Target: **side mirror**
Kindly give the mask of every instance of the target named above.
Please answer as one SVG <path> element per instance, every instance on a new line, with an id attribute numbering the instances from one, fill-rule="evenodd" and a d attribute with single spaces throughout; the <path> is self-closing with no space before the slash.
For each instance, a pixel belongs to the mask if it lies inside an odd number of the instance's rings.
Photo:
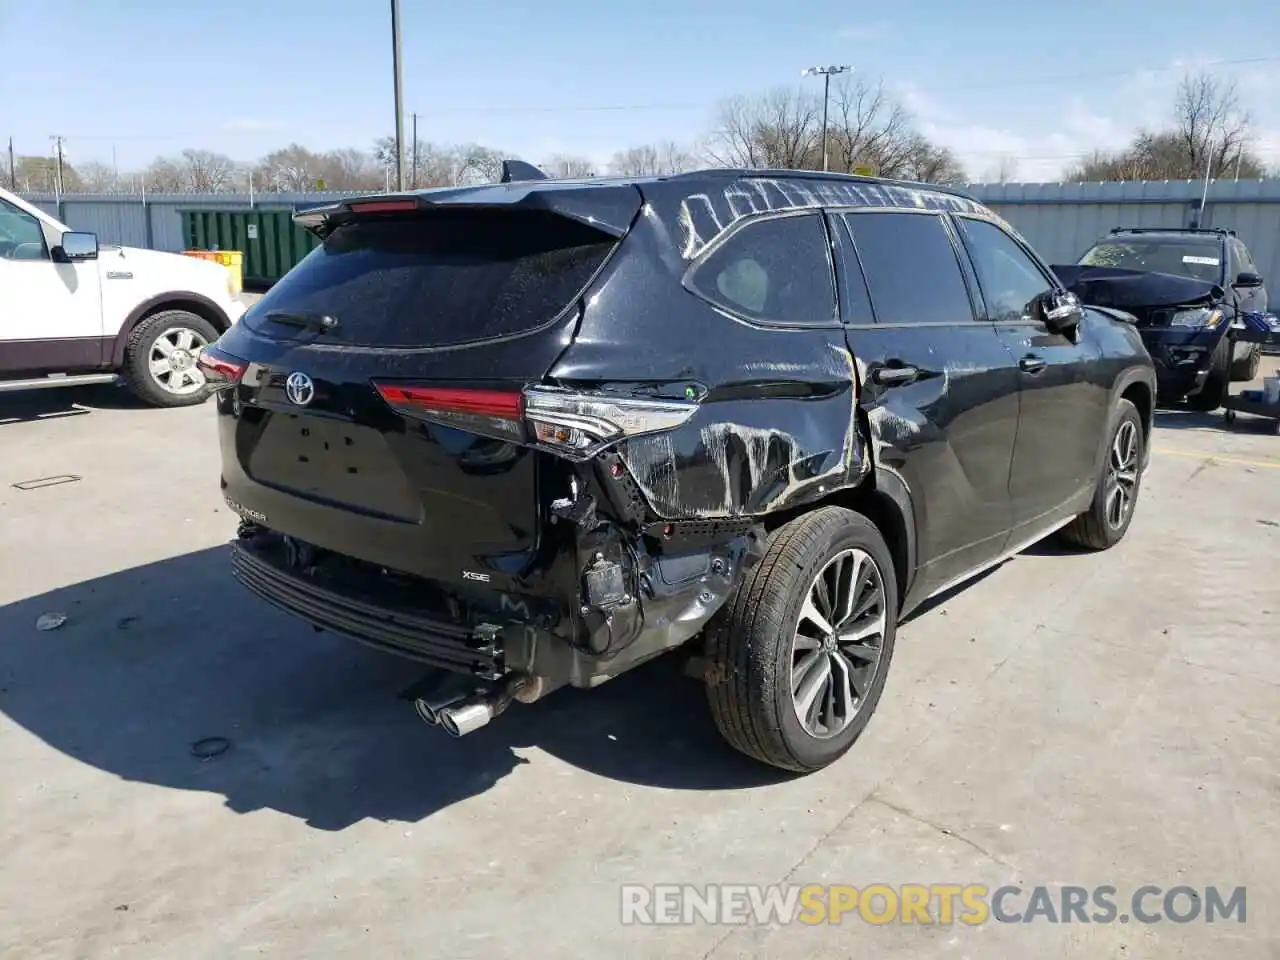
<path id="1" fill-rule="evenodd" d="M 1264 284 L 1261 276 L 1256 273 L 1246 271 L 1239 274 L 1231 286 L 1238 288 L 1255 288 L 1260 287 Z"/>
<path id="2" fill-rule="evenodd" d="M 1063 333 L 1079 326 L 1083 319 L 1083 307 L 1078 296 L 1070 291 L 1050 290 L 1040 296 L 1038 310 L 1044 323 L 1052 332 Z"/>
<path id="3" fill-rule="evenodd" d="M 70 263 L 97 259 L 99 254 L 98 240 L 96 234 L 81 232 L 67 232 L 62 235 L 61 244 L 53 248 L 52 258 L 55 262 Z"/>

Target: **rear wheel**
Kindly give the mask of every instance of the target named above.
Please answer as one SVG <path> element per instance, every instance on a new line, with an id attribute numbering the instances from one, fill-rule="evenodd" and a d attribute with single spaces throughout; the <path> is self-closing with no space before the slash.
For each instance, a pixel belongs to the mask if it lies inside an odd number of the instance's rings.
<path id="1" fill-rule="evenodd" d="M 1061 531 L 1062 537 L 1070 543 L 1095 550 L 1109 549 L 1125 536 L 1135 509 L 1140 488 L 1145 438 L 1140 414 L 1133 403 L 1121 399 L 1112 422 L 1109 448 L 1090 508 Z"/>
<path id="2" fill-rule="evenodd" d="M 1217 346 L 1211 358 L 1209 371 L 1200 390 L 1186 398 L 1187 405 L 1193 410 L 1201 412 L 1212 412 L 1221 406 L 1227 395 L 1231 378 L 1230 369 L 1230 358 L 1231 346 L 1229 341 L 1224 337 Z"/>
<path id="3" fill-rule="evenodd" d="M 721 733 L 734 748 L 760 761 L 786 770 L 808 772 L 827 766 L 847 752 L 864 729 L 879 701 L 893 652 L 897 613 L 897 585 L 891 556 L 880 532 L 866 517 L 845 509 L 827 506 L 788 523 L 774 533 L 764 559 L 747 577 L 707 635 L 707 689 L 711 710 Z"/>
<path id="4" fill-rule="evenodd" d="M 1261 359 L 1261 349 L 1259 345 L 1252 344 L 1247 356 L 1231 364 L 1231 380 L 1239 382 L 1247 382 L 1257 378 L 1260 369 Z"/>
<path id="5" fill-rule="evenodd" d="M 126 347 L 123 374 L 127 385 L 140 399 L 154 406 L 173 407 L 204 403 L 211 391 L 195 362 L 200 349 L 217 339 L 218 333 L 210 323 L 198 315 L 182 310 L 165 310 L 146 318 L 131 331 Z"/>

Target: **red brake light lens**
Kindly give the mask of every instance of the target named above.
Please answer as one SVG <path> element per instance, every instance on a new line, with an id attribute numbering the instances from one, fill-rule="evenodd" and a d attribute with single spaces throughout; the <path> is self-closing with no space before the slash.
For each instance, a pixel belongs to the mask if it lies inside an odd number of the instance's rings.
<path id="1" fill-rule="evenodd" d="M 503 391 L 455 388 L 431 388 L 376 384 L 376 388 L 383 399 L 394 406 L 415 408 L 424 412 L 467 414 L 517 420 L 521 418 L 523 411 L 523 394 L 519 391 Z"/>
<path id="2" fill-rule="evenodd" d="M 196 366 L 203 374 L 209 384 L 215 388 L 220 388 L 237 385 L 248 366 L 247 362 L 205 346 L 197 355 Z"/>
<path id="3" fill-rule="evenodd" d="M 354 213 L 377 213 L 410 212 L 418 210 L 418 202 L 412 199 L 404 200 L 380 200 L 353 202 L 348 205 L 350 210 Z"/>

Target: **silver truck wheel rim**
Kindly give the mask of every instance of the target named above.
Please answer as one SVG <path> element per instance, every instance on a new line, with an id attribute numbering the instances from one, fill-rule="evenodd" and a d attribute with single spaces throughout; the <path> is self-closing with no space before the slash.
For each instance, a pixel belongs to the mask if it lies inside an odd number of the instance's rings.
<path id="1" fill-rule="evenodd" d="M 792 647 L 790 679 L 794 712 L 805 730 L 815 738 L 826 739 L 837 735 L 851 724 L 865 701 L 881 667 L 884 637 L 887 621 L 883 578 L 877 565 L 868 553 L 856 548 L 842 551 L 826 563 L 808 590 L 795 627 Z"/>
<path id="2" fill-rule="evenodd" d="M 197 354 L 209 342 L 200 333 L 191 329 L 178 327 L 164 331 L 152 344 L 149 360 L 149 371 L 154 382 L 163 390 L 173 395 L 190 395 L 199 391 L 206 385 L 205 377 L 196 365 Z"/>
<path id="3" fill-rule="evenodd" d="M 1109 457 L 1105 507 L 1105 516 L 1112 529 L 1119 529 L 1131 512 L 1135 495 L 1138 476 L 1138 443 L 1137 426 L 1129 419 L 1120 425 L 1112 444 Z"/>

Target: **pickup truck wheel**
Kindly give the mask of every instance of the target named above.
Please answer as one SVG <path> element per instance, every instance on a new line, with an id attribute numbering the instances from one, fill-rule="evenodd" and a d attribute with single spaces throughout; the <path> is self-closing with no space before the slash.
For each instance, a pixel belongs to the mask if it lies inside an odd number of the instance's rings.
<path id="1" fill-rule="evenodd" d="M 1210 369 L 1200 390 L 1186 398 L 1187 405 L 1190 409 L 1200 412 L 1213 412 L 1221 406 L 1227 395 L 1231 378 L 1230 367 L 1231 344 L 1227 338 L 1223 336 L 1212 355 Z"/>
<path id="2" fill-rule="evenodd" d="M 893 651 L 897 616 L 897 586 L 892 558 L 879 530 L 866 517 L 844 508 L 824 507 L 785 524 L 773 534 L 764 559 L 753 569 L 707 633 L 706 683 L 710 708 L 720 732 L 734 748 L 762 762 L 788 771 L 807 772 L 825 767 L 847 752 L 866 726 L 881 696 Z"/>
<path id="3" fill-rule="evenodd" d="M 197 315 L 183 310 L 166 310 L 145 318 L 130 333 L 126 346 L 122 374 L 128 386 L 140 399 L 154 406 L 173 407 L 203 403 L 211 392 L 195 362 L 199 350 L 218 338 L 218 333 L 209 322 Z"/>
<path id="4" fill-rule="evenodd" d="M 1124 537 L 1131 522 L 1141 486 L 1141 468 L 1145 441 L 1141 417 L 1136 407 L 1130 401 L 1121 399 L 1113 416 L 1108 450 L 1090 508 L 1061 531 L 1062 538 L 1072 544 L 1094 550 L 1108 549 Z"/>

